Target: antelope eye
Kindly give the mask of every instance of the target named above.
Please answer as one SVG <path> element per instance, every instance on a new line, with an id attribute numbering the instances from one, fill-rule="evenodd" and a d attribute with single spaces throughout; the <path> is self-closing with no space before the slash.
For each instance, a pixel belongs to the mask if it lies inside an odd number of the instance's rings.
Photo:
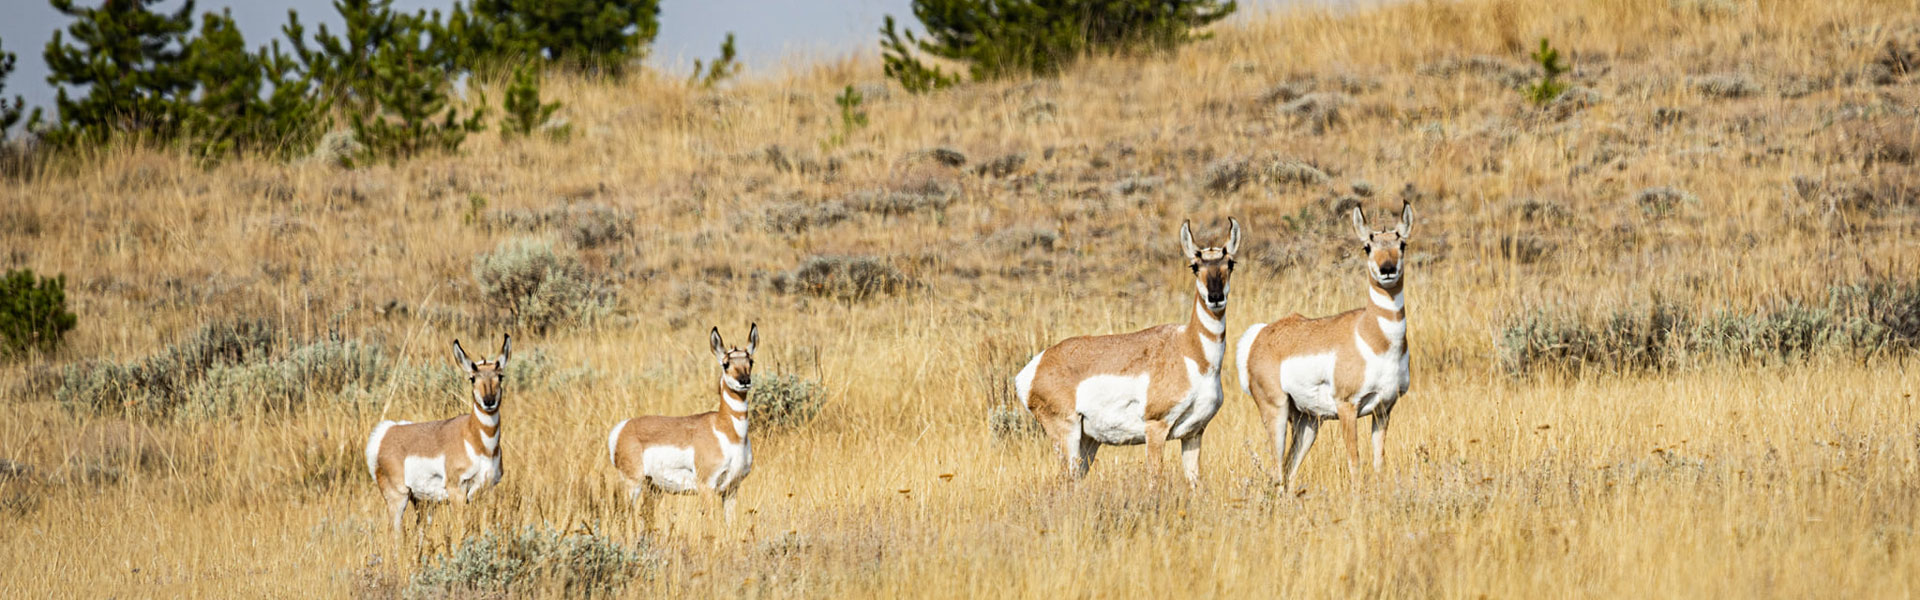
<path id="1" fill-rule="evenodd" d="M 1198 264 L 1190 264 L 1190 270 L 1196 273 L 1198 272 L 1199 266 Z"/>

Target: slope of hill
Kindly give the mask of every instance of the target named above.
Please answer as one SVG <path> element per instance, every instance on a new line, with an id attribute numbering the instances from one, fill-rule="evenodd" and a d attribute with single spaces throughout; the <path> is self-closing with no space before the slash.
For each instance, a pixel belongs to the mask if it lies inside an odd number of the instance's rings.
<path id="1" fill-rule="evenodd" d="M 633 551 L 627 595 L 1158 596 L 1176 593 L 1407 596 L 1909 596 L 1920 586 L 1914 531 L 1920 463 L 1912 321 L 1920 216 L 1920 19 L 1913 1 L 1784 2 L 1464 0 L 1274 14 L 1163 57 L 1094 59 L 1057 79 L 981 83 L 920 97 L 883 86 L 874 60 L 850 60 L 703 93 L 668 77 L 550 83 L 575 133 L 568 141 L 475 138 L 462 154 L 357 170 L 244 160 L 203 171 L 179 156 L 124 151 L 0 188 L 0 244 L 7 267 L 66 274 L 80 326 L 57 355 L 0 366 L 0 595 L 389 595 L 447 577 L 512 571 L 471 551 L 454 568 L 435 561 L 469 540 L 540 526 Z M 1191 291 L 1176 232 L 1190 218 L 1201 241 L 1223 237 L 1228 215 L 1247 227 L 1228 317 L 1230 337 L 1254 321 L 1341 311 L 1366 299 L 1346 208 L 1385 218 L 1405 200 L 1418 205 L 1408 286 L 1415 385 L 1396 413 L 1385 472 L 1348 486 L 1338 436 L 1325 435 L 1303 468 L 1304 495 L 1273 493 L 1269 442 L 1235 381 L 1208 437 L 1203 490 L 1146 492 L 1139 448 L 1109 448 L 1084 484 L 1062 485 L 1052 449 L 1025 428 L 1006 381 L 1033 352 L 1069 335 L 1126 331 L 1186 318 Z M 715 404 L 706 330 L 742 337 L 750 320 L 762 328 L 760 374 L 823 385 L 762 392 L 740 526 L 728 530 L 694 497 L 667 501 L 661 531 L 635 538 L 605 455 L 606 429 L 630 415 L 697 413 Z M 509 379 L 503 430 L 507 474 L 496 491 L 402 545 L 389 541 L 360 451 L 373 422 L 443 418 L 465 411 L 447 343 L 487 347 L 509 330 L 524 368 Z M 1544 36 L 1568 56 L 1572 91 L 1540 108 L 1513 89 L 1537 75 L 1525 56 Z M 1568 323 L 1594 353 L 1568 358 L 1566 336 L 1539 342 L 1545 360 L 1514 363 L 1528 314 Z M 599 581 L 576 555 L 515 589 L 561 593 Z M 864 92 L 868 126 L 846 127 L 833 97 L 849 84 Z M 508 309 L 501 277 L 547 277 L 536 299 Z M 1845 289 L 1870 289 L 1864 313 L 1823 303 Z M 812 420 L 774 421 L 792 403 L 819 408 Z"/>

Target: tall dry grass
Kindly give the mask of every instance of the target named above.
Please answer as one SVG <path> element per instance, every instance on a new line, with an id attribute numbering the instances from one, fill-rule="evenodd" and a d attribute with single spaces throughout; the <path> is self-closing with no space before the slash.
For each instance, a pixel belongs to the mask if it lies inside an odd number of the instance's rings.
<path id="1" fill-rule="evenodd" d="M 392 595 L 459 540 L 534 524 L 637 543 L 603 452 L 606 428 L 637 413 L 693 413 L 714 404 L 704 331 L 763 327 L 760 372 L 816 379 L 829 389 L 822 414 L 802 427 L 754 433 L 756 468 L 742 490 L 740 527 L 727 530 L 693 498 L 669 502 L 647 548 L 658 561 L 625 595 L 899 596 L 1352 595 L 1411 597 L 1776 596 L 1911 597 L 1920 583 L 1915 531 L 1920 459 L 1915 363 L 1906 353 L 1825 353 L 1789 363 L 1704 362 L 1670 370 L 1509 374 L 1496 361 L 1499 329 L 1530 309 L 1591 316 L 1655 298 L 1697 311 L 1749 311 L 1858 280 L 1916 277 L 1915 120 L 1920 78 L 1873 71 L 1888 45 L 1920 43 L 1913 1 L 1670 2 L 1473 0 L 1273 13 L 1166 57 L 1093 60 L 1058 79 L 975 84 L 931 96 L 867 93 L 871 124 L 836 147 L 838 90 L 880 80 L 870 59 L 757 76 L 718 93 L 690 90 L 671 76 L 551 84 L 576 132 L 568 143 L 475 137 L 463 154 L 353 171 L 244 160 L 201 171 L 179 155 L 126 150 L 66 163 L 0 189 L 0 239 L 6 265 L 68 275 L 80 327 L 60 354 L 0 367 L 6 414 L 0 433 L 0 596 Z M 995 436 L 988 417 L 1008 377 L 1030 353 L 1069 335 L 1123 331 L 1183 318 L 1190 309 L 1174 231 L 1186 217 L 1209 239 L 1234 215 L 1248 228 L 1229 326 L 1357 306 L 1364 283 L 1338 209 L 1351 196 L 1373 212 L 1396 207 L 1406 187 L 1420 205 L 1409 275 L 1414 384 L 1388 437 L 1388 470 L 1349 488 L 1336 440 L 1323 440 L 1304 466 L 1305 495 L 1274 497 L 1269 447 L 1243 394 L 1233 390 L 1206 440 L 1204 490 L 1147 493 L 1139 449 L 1110 449 L 1081 486 L 1062 485 L 1051 449 L 1032 436 Z M 564 248 L 615 298 L 610 314 L 516 343 L 568 376 L 509 382 L 504 425 L 505 480 L 462 515 L 445 512 L 404 542 L 389 541 L 358 453 L 374 421 L 441 418 L 463 412 L 458 387 L 432 383 L 451 339 L 497 340 L 505 315 L 479 295 L 475 257 L 527 236 Z M 339 337 L 379 346 L 400 373 L 371 392 L 310 401 L 291 413 L 247 409 L 218 419 L 166 419 L 64 410 L 48 388 L 63 365 L 141 359 L 220 317 L 271 319 L 290 343 Z M 871 257 L 903 278 L 891 292 L 823 295 L 781 279 L 813 257 Z M 1573 84 L 1593 95 L 1534 109 L 1508 86 L 1541 36 L 1570 55 Z M 602 244 L 512 216 L 630 213 L 632 235 Z M 1326 182 L 1261 177 L 1288 160 L 1317 167 Z M 967 156 L 959 169 L 921 158 L 938 146 Z M 1729 98 L 1713 77 L 1745 78 L 1755 92 Z M 1025 158 L 998 175 L 970 169 L 1010 154 Z M 1685 191 L 1673 201 L 1637 199 L 1654 186 Z M 538 580 L 518 592 L 564 591 Z"/>

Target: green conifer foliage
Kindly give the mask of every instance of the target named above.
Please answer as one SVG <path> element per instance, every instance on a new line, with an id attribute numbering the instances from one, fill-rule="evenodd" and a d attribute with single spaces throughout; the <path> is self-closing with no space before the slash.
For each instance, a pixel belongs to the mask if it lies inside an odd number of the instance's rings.
<path id="1" fill-rule="evenodd" d="M 517 69 L 507 89 L 503 105 L 506 115 L 501 125 L 501 132 L 508 137 L 526 136 L 548 121 L 556 110 L 560 107 L 559 103 L 541 103 L 540 98 L 540 79 L 536 66 L 529 64 Z"/>
<path id="2" fill-rule="evenodd" d="M 454 81 L 471 58 L 437 11 L 408 14 L 392 11 L 391 0 L 335 0 L 334 5 L 346 24 L 343 33 L 337 36 L 323 24 L 313 39 L 315 46 L 308 47 L 296 13 L 284 30 L 294 42 L 294 51 L 318 88 L 322 102 L 345 115 L 366 158 L 395 161 L 427 151 L 455 151 L 468 134 L 483 129 L 484 101 L 473 103 L 480 107 L 466 112 L 454 104 Z"/>
<path id="3" fill-rule="evenodd" d="M 1237 2 L 1213 0 L 913 0 L 913 12 L 926 29 L 925 39 L 897 34 L 890 16 L 881 31 L 886 73 L 912 92 L 933 89 L 952 83 L 952 77 L 915 59 L 914 50 L 966 64 L 972 78 L 978 80 L 1021 74 L 1053 75 L 1079 57 L 1096 52 L 1124 52 L 1167 49 L 1195 38 L 1195 30 L 1226 17 L 1237 9 Z"/>
<path id="4" fill-rule="evenodd" d="M 645 57 L 647 48 L 658 33 L 659 0 L 474 0 L 469 20 L 456 13 L 449 26 L 474 54 L 490 54 L 516 60 L 543 58 L 558 66 L 619 76 L 633 63 Z"/>
<path id="5" fill-rule="evenodd" d="M 24 104 L 24 100 L 17 96 L 10 102 L 0 95 L 0 141 L 4 141 L 7 137 L 8 131 L 20 121 Z M 16 55 L 0 49 L 0 92 L 5 90 L 5 81 L 14 69 Z M 0 47 L 4 46 L 3 40 L 0 40 Z"/>
<path id="6" fill-rule="evenodd" d="M 314 139 L 322 113 L 311 93 L 312 84 L 291 56 L 282 53 L 277 42 L 255 54 L 247 51 L 244 38 L 228 12 L 204 14 L 200 34 L 187 45 L 187 56 L 193 77 L 200 85 L 192 110 L 187 113 L 187 129 L 196 155 L 214 160 L 239 150 L 261 151 L 284 157 L 305 149 Z"/>
<path id="7" fill-rule="evenodd" d="M 61 86 L 56 100 L 59 122 L 37 126 L 48 143 L 64 147 L 79 142 L 102 142 L 120 134 L 137 134 L 160 140 L 171 139 L 182 124 L 196 84 L 185 50 L 192 27 L 193 0 L 188 0 L 177 12 L 162 15 L 149 9 L 160 0 L 113 0 L 94 8 L 77 8 L 72 0 L 51 0 L 52 7 L 75 20 L 64 32 L 57 31 L 43 53 L 51 72 L 49 83 Z M 85 86 L 85 95 L 77 99 L 68 96 L 68 86 Z"/>

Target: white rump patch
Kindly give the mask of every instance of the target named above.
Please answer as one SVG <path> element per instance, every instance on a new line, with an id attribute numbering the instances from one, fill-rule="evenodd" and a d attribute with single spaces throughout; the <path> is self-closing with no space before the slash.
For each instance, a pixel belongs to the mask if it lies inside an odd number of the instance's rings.
<path id="1" fill-rule="evenodd" d="M 1135 376 L 1097 375 L 1083 379 L 1076 388 L 1076 411 L 1083 417 L 1082 428 L 1083 435 L 1105 444 L 1116 445 L 1140 444 L 1145 441 L 1145 408 L 1150 379 L 1148 373 Z"/>
<path id="2" fill-rule="evenodd" d="M 405 421 L 382 421 L 375 426 L 370 435 L 369 440 L 365 453 L 370 475 L 377 480 L 378 476 L 377 471 L 379 451 L 383 440 L 389 429 L 394 426 L 409 424 Z"/>
<path id="3" fill-rule="evenodd" d="M 612 429 L 608 439 L 609 456 L 610 462 L 618 466 L 617 461 L 617 455 L 618 441 L 622 432 L 629 422 L 629 420 L 623 420 Z"/>
<path id="4" fill-rule="evenodd" d="M 1250 374 L 1248 368 L 1250 351 L 1259 334 L 1268 325 L 1264 323 L 1256 323 L 1245 330 L 1237 345 L 1236 352 L 1236 359 L 1238 367 L 1238 377 L 1243 389 L 1246 393 L 1251 394 L 1250 385 Z"/>
<path id="5" fill-rule="evenodd" d="M 1023 407 L 1028 405 L 1028 400 L 1037 369 L 1045 352 L 1044 350 L 1034 356 L 1016 376 L 1014 380 L 1017 396 L 1021 401 Z"/>
<path id="6" fill-rule="evenodd" d="M 682 494 L 696 491 L 698 484 L 697 471 L 694 448 L 657 445 L 644 448 L 641 458 L 643 475 L 656 488 L 671 493 Z"/>

